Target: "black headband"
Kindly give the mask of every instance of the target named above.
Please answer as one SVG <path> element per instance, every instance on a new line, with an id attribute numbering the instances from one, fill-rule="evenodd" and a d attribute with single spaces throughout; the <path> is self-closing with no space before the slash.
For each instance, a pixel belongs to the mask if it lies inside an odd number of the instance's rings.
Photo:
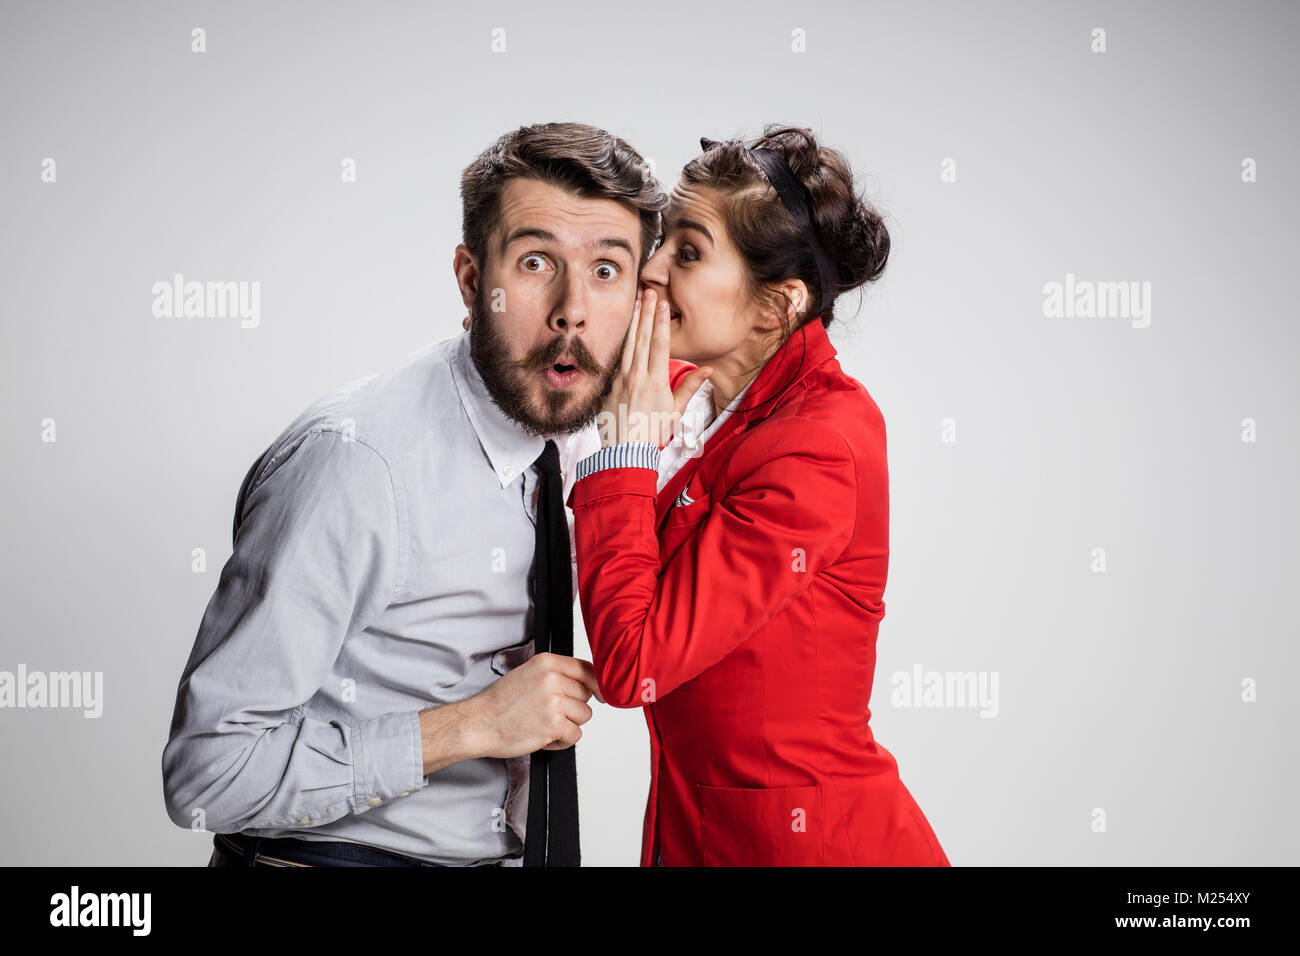
<path id="1" fill-rule="evenodd" d="M 811 251 L 816 264 L 821 294 L 814 316 L 821 316 L 831 304 L 835 294 L 832 269 L 820 242 L 811 215 L 811 198 L 805 186 L 793 173 L 784 157 L 774 150 L 760 147 L 747 149 L 777 193 L 780 200 L 790 214 L 796 226 Z M 700 137 L 701 148 L 707 151 L 720 143 L 706 137 Z"/>

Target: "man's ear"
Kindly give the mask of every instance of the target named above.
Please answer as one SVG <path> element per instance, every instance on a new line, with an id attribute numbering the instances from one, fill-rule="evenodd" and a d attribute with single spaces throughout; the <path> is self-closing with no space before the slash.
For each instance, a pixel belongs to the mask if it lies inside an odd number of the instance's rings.
<path id="1" fill-rule="evenodd" d="M 462 299 L 465 306 L 472 311 L 476 298 L 481 277 L 478 262 L 465 244 L 461 243 L 456 247 L 452 265 L 455 276 L 462 295 Z"/>

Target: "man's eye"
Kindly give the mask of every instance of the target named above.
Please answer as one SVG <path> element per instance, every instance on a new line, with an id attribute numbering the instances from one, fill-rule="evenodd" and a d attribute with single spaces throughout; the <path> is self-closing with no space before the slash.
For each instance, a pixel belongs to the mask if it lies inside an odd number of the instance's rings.
<path id="1" fill-rule="evenodd" d="M 543 271 L 546 265 L 546 261 L 544 257 L 536 254 L 530 254 L 521 259 L 521 264 L 525 270 L 536 272 Z"/>
<path id="2" fill-rule="evenodd" d="M 618 266 L 612 263 L 601 263 L 596 268 L 596 272 L 599 278 L 604 279 L 612 279 L 618 276 L 621 271 Z"/>

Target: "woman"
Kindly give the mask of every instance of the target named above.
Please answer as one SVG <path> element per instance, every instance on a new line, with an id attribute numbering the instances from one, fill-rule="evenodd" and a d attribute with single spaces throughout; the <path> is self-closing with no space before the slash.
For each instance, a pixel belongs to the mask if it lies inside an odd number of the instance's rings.
<path id="1" fill-rule="evenodd" d="M 641 865 L 950 865 L 929 824 L 898 775 L 894 756 L 872 739 L 868 709 L 888 558 L 888 499 L 885 430 L 880 411 L 864 387 L 842 371 L 826 333 L 837 296 L 880 276 L 888 254 L 888 235 L 878 216 L 856 196 L 846 158 L 817 144 L 809 130 L 769 126 L 754 146 L 701 139 L 705 151 L 685 167 L 665 216 L 664 241 L 644 267 L 641 292 L 603 419 L 602 450 L 580 461 L 571 497 L 581 600 L 599 686 L 608 704 L 644 707 L 651 735 L 652 780 L 643 833 Z"/>

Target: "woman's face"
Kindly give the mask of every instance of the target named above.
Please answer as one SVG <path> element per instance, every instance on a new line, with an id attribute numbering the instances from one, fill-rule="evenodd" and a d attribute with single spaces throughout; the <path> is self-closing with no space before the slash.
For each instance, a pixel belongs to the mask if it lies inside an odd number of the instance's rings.
<path id="1" fill-rule="evenodd" d="M 755 332 L 766 325 L 745 289 L 741 255 L 726 233 L 714 190 L 679 183 L 673 188 L 665 215 L 665 240 L 644 265 L 640 280 L 668 302 L 671 310 L 671 356 L 701 365 L 727 366 L 726 356 L 739 365 L 752 360 L 749 355 L 756 343 Z"/>

